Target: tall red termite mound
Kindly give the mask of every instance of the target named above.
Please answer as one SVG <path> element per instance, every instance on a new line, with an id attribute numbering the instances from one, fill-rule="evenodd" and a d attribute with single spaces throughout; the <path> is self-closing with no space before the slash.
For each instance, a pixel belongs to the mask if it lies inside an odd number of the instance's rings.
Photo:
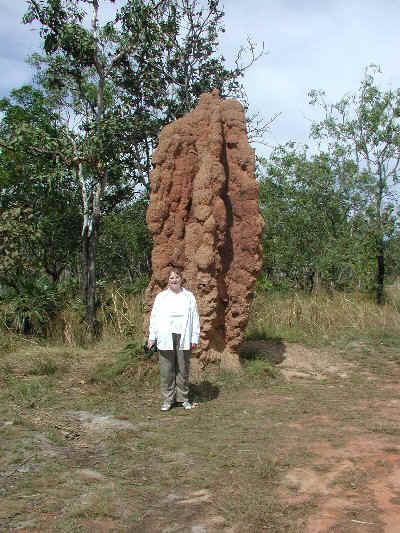
<path id="1" fill-rule="evenodd" d="M 263 224 L 258 205 L 258 185 L 255 179 L 255 154 L 248 142 L 243 108 L 237 100 L 221 100 L 218 91 L 201 95 L 198 105 L 193 111 L 165 127 L 161 132 L 159 144 L 153 155 L 150 204 L 147 214 L 147 222 L 154 243 L 152 259 L 153 273 L 146 295 L 147 312 L 157 293 L 165 287 L 171 264 L 184 269 L 184 285 L 196 295 L 201 316 L 201 342 L 199 357 L 203 360 L 220 360 L 224 366 L 233 367 L 239 365 L 238 352 L 247 322 L 254 283 L 262 265 L 261 236 Z"/>

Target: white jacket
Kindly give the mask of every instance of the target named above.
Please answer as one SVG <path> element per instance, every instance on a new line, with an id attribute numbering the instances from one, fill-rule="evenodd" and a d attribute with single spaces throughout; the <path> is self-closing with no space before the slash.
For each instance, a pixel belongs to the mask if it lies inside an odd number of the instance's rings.
<path id="1" fill-rule="evenodd" d="M 169 288 L 158 294 L 155 299 L 150 316 L 149 333 L 149 341 L 156 340 L 159 350 L 173 350 L 173 344 L 168 301 Z M 200 330 L 200 326 L 199 315 L 196 300 L 192 292 L 182 288 L 185 297 L 186 313 L 185 311 L 186 325 L 180 339 L 180 350 L 190 350 L 192 344 L 197 344 L 199 340 Z"/>

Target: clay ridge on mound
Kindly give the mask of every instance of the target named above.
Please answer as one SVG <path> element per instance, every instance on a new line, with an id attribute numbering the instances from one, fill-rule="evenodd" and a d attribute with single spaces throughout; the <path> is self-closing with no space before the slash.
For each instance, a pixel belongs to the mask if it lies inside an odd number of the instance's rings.
<path id="1" fill-rule="evenodd" d="M 237 354 L 247 322 L 254 283 L 262 265 L 261 236 L 263 223 L 258 204 L 258 185 L 255 178 L 255 154 L 248 142 L 243 107 L 235 100 L 222 100 L 217 91 L 202 95 L 195 110 L 165 127 L 161 132 L 159 145 L 153 156 L 150 204 L 147 214 L 147 223 L 154 242 L 152 259 L 153 273 L 146 295 L 147 313 L 157 293 L 164 288 L 171 265 L 184 268 L 184 285 L 195 294 L 199 304 L 201 319 L 201 358 L 208 360 L 218 359 L 229 367 L 239 362 Z"/>

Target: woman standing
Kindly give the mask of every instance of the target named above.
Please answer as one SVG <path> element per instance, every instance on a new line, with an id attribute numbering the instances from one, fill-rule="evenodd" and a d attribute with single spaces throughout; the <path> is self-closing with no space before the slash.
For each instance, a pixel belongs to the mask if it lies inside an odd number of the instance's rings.
<path id="1" fill-rule="evenodd" d="M 197 346 L 200 333 L 200 326 L 198 310 L 194 294 L 182 287 L 182 275 L 180 269 L 174 268 L 170 270 L 168 281 L 168 288 L 157 295 L 151 312 L 149 329 L 148 350 L 156 341 L 160 353 L 159 357 L 160 369 L 160 386 L 163 403 L 161 407 L 161 411 L 168 411 L 175 401 L 182 403 L 185 409 L 191 409 L 192 405 L 189 400 L 189 362 L 191 354 L 191 350 Z"/>

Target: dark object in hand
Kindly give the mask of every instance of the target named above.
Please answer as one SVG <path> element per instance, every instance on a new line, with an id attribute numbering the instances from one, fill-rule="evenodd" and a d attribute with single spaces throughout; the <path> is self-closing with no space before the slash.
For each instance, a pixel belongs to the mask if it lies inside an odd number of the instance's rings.
<path id="1" fill-rule="evenodd" d="M 143 346 L 144 350 L 146 354 L 149 358 L 158 351 L 157 345 L 155 342 L 148 350 L 147 343 L 146 341 Z"/>

